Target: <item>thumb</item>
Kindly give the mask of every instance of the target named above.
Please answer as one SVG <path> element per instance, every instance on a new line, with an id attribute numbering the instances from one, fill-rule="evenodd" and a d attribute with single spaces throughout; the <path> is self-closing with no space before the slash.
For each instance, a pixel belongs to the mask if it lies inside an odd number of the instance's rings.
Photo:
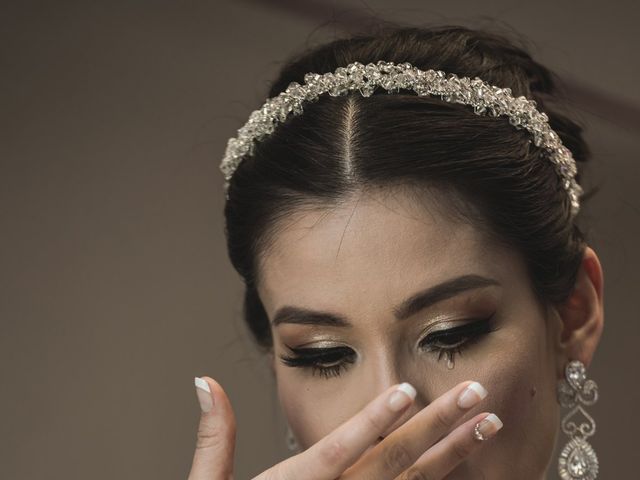
<path id="1" fill-rule="evenodd" d="M 195 377 L 196 391 L 201 410 L 200 420 L 197 433 L 196 448 L 188 480 L 231 480 L 233 476 L 236 424 L 235 417 L 228 397 L 220 385 L 211 377 Z"/>

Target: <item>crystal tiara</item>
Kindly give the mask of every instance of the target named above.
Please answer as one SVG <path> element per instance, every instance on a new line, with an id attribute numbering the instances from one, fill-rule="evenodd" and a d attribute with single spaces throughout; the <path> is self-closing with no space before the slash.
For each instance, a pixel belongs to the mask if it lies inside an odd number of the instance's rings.
<path id="1" fill-rule="evenodd" d="M 380 61 L 366 65 L 356 62 L 324 74 L 306 73 L 303 86 L 294 81 L 280 94 L 267 100 L 261 108 L 252 112 L 246 124 L 239 129 L 237 137 L 229 139 L 220 167 L 225 179 L 224 191 L 227 199 L 229 182 L 234 172 L 243 158 L 254 153 L 254 142 L 272 133 L 278 124 L 284 122 L 291 113 L 301 115 L 304 102 L 315 102 L 321 94 L 328 93 L 332 96 L 339 96 L 357 90 L 363 97 L 369 97 L 379 86 L 391 93 L 404 89 L 412 90 L 420 96 L 428 95 L 438 97 L 446 102 L 473 105 L 473 112 L 479 115 L 508 116 L 510 124 L 519 129 L 525 129 L 533 135 L 533 144 L 544 149 L 549 159 L 553 163 L 571 202 L 571 213 L 574 217 L 580 209 L 579 198 L 583 190 L 575 180 L 577 169 L 575 161 L 570 150 L 563 145 L 559 137 L 549 126 L 547 114 L 537 111 L 535 100 L 521 96 L 514 99 L 510 88 L 500 88 L 489 84 L 478 78 L 459 77 L 454 74 L 432 69 L 423 71 L 407 63 L 396 64 L 392 62 Z"/>

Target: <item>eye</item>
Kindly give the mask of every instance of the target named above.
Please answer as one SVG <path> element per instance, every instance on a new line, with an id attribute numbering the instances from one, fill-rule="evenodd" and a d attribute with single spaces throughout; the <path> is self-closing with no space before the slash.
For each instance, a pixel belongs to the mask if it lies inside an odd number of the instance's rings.
<path id="1" fill-rule="evenodd" d="M 429 334 L 421 341 L 420 346 L 427 351 L 438 352 L 438 361 L 446 354 L 451 362 L 456 354 L 460 354 L 465 349 L 485 335 L 498 329 L 492 323 L 493 315 L 489 317 L 472 321 L 449 329 L 433 332 Z"/>
<path id="2" fill-rule="evenodd" d="M 294 353 L 294 356 L 281 356 L 281 359 L 287 366 L 311 369 L 312 375 L 318 374 L 327 378 L 340 376 L 342 370 L 346 370 L 348 364 L 354 363 L 356 354 L 351 348 L 342 346 L 329 348 L 294 348 L 287 345 L 285 346 Z"/>
<path id="3" fill-rule="evenodd" d="M 310 369 L 313 376 L 317 374 L 326 378 L 337 377 L 348 368 L 348 364 L 354 364 L 357 355 L 351 348 L 344 346 L 325 348 L 295 348 L 284 344 L 294 355 L 280 357 L 283 363 L 288 366 L 306 369 Z M 426 351 L 434 351 L 438 353 L 438 361 L 446 354 L 450 359 L 484 335 L 498 329 L 492 324 L 493 315 L 487 318 L 476 320 L 448 329 L 430 333 L 420 342 L 420 346 Z"/>

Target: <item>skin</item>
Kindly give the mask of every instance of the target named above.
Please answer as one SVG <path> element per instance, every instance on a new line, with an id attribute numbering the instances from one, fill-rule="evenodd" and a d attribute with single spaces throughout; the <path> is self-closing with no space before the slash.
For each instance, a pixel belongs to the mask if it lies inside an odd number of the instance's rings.
<path id="1" fill-rule="evenodd" d="M 450 215 L 440 198 L 431 193 L 419 201 L 402 191 L 359 192 L 336 207 L 302 211 L 288 217 L 288 222 L 277 226 L 275 240 L 260 258 L 259 294 L 270 320 L 285 305 L 338 314 L 348 319 L 349 327 L 283 323 L 271 327 L 274 343 L 269 362 L 275 377 L 279 399 L 290 428 L 304 451 L 360 411 L 372 399 L 396 383 L 409 382 L 417 389 L 417 397 L 410 407 L 382 436 L 389 434 L 452 387 L 465 380 L 478 380 L 490 393 L 483 403 L 471 409 L 455 426 L 484 411 L 496 413 L 505 425 L 496 436 L 461 462 L 446 478 L 452 480 L 488 478 L 493 479 L 545 479 L 557 437 L 560 413 L 555 391 L 557 380 L 563 378 L 566 361 L 579 358 L 588 368 L 600 338 L 603 325 L 603 277 L 599 261 L 593 249 L 587 247 L 572 296 L 564 304 L 545 307 L 536 299 L 520 253 L 494 241 L 473 226 Z M 457 276 L 474 274 L 496 280 L 498 284 L 471 289 L 440 301 L 401 320 L 395 319 L 393 308 L 418 291 Z M 297 348 L 346 346 L 353 353 L 354 363 L 346 363 L 338 376 L 325 377 L 308 369 L 286 366 L 280 357 L 293 355 L 285 345 Z M 430 333 L 490 317 L 492 330 L 466 345 L 454 358 L 451 369 L 446 356 L 420 348 L 420 342 Z"/>

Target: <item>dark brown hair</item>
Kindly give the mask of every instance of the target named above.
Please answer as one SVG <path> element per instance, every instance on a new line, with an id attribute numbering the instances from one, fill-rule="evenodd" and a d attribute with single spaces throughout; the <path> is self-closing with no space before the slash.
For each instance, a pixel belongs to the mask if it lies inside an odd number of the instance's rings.
<path id="1" fill-rule="evenodd" d="M 362 97 L 357 91 L 341 97 L 322 96 L 316 103 L 305 104 L 303 114 L 288 118 L 275 132 L 256 144 L 254 154 L 242 161 L 230 181 L 225 209 L 227 243 L 231 262 L 245 282 L 244 318 L 257 344 L 267 350 L 272 347 L 270 324 L 256 289 L 259 279 L 260 255 L 267 250 L 280 221 L 298 209 L 336 205 L 354 192 L 370 188 L 396 185 L 442 190 L 463 217 L 523 254 L 536 295 L 545 305 L 564 301 L 572 291 L 585 248 L 585 237 L 571 216 L 569 200 L 551 163 L 530 140 L 528 132 L 514 128 L 506 117 L 477 116 L 469 106 L 449 103 L 403 90 L 392 95 L 379 88 L 371 97 Z M 288 61 L 271 87 L 268 96 L 273 98 L 294 81 L 303 84 L 306 72 L 325 73 L 355 61 L 365 64 L 379 61 L 408 62 L 423 70 L 432 68 L 472 78 L 476 76 L 496 86 L 511 88 L 513 95 L 534 99 L 577 162 L 584 162 L 591 155 L 582 135 L 582 127 L 550 105 L 558 100 L 557 77 L 548 69 L 531 58 L 525 47 L 518 46 L 505 35 L 456 25 L 429 27 L 386 26 L 371 35 L 361 35 L 333 41 L 305 52 Z M 354 170 L 345 175 L 346 160 Z"/>

